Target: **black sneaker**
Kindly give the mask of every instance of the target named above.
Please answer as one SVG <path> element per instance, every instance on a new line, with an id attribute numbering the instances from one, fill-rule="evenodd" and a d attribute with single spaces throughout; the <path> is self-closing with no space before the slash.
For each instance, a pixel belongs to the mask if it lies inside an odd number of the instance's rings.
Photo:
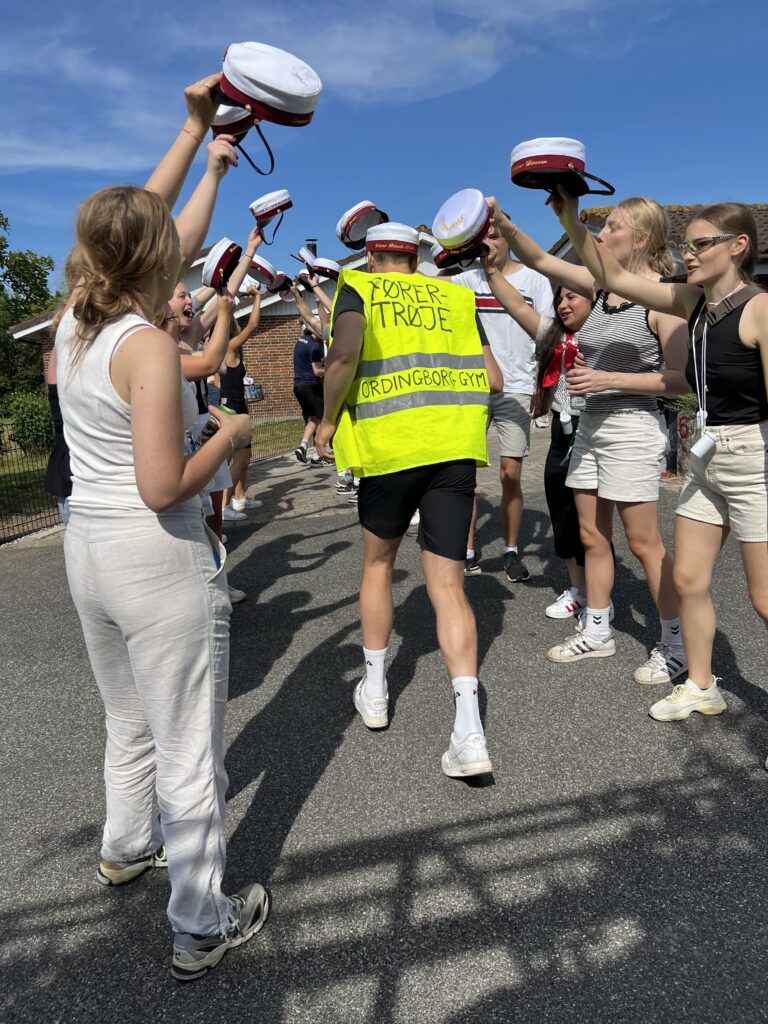
<path id="1" fill-rule="evenodd" d="M 505 552 L 503 559 L 504 569 L 507 577 L 510 582 L 521 582 L 530 579 L 530 573 L 518 553 L 514 551 Z"/>
<path id="2" fill-rule="evenodd" d="M 298 461 L 306 465 L 308 461 L 307 456 L 307 447 L 301 444 L 296 448 L 294 453 Z"/>
<path id="3" fill-rule="evenodd" d="M 466 558 L 465 561 L 464 574 L 470 576 L 478 576 L 482 574 L 482 569 L 479 563 L 480 556 L 480 552 L 476 550 L 474 556 L 471 558 Z"/>

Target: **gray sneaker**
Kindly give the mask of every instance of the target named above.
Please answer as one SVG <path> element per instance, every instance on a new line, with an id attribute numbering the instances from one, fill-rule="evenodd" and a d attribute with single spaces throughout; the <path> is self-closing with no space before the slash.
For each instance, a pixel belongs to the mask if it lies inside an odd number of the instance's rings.
<path id="1" fill-rule="evenodd" d="M 258 883 L 252 883 L 228 898 L 229 907 L 227 935 L 201 936 L 175 932 L 174 937 L 171 973 L 176 980 L 183 981 L 196 980 L 217 965 L 227 951 L 244 943 L 263 927 L 269 914 L 270 900 L 267 890 Z"/>
<path id="2" fill-rule="evenodd" d="M 116 862 L 101 860 L 97 871 L 96 878 L 99 883 L 105 886 L 118 886 L 129 882 L 143 874 L 150 868 L 167 868 L 168 864 L 165 848 L 161 845 L 154 853 L 132 861 Z"/>

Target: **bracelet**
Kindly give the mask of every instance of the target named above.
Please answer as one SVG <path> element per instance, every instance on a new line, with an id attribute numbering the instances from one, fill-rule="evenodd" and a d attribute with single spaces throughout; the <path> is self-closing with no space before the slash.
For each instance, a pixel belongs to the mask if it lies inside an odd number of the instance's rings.
<path id="1" fill-rule="evenodd" d="M 255 251 L 254 253 L 250 253 L 246 251 L 245 250 L 244 254 L 247 258 L 252 259 L 253 259 L 255 255 Z"/>
<path id="2" fill-rule="evenodd" d="M 227 430 L 222 427 L 220 429 L 225 433 L 228 438 L 231 450 L 230 454 L 234 454 L 235 449 L 234 448 L 234 444 L 233 439 L 231 433 Z"/>
<path id="3" fill-rule="evenodd" d="M 191 136 L 197 142 L 200 144 L 204 141 L 200 138 L 190 131 L 183 126 L 182 131 Z"/>

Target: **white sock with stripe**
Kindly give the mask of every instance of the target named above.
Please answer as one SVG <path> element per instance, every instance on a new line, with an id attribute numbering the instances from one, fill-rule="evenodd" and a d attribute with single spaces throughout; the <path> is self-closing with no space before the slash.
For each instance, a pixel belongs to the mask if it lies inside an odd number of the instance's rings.
<path id="1" fill-rule="evenodd" d="M 594 639 L 602 641 L 609 640 L 611 633 L 609 618 L 609 607 L 598 609 L 587 607 L 584 620 L 584 634 Z"/>
<path id="2" fill-rule="evenodd" d="M 457 743 L 462 743 L 470 733 L 478 733 L 484 735 L 483 727 L 480 719 L 478 699 L 478 679 L 474 677 L 457 677 L 452 679 L 455 707 L 454 737 Z"/>

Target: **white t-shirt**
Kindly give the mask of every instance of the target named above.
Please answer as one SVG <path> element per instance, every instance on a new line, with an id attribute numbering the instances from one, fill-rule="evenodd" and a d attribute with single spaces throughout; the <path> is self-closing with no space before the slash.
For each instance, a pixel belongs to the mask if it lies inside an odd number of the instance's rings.
<path id="1" fill-rule="evenodd" d="M 469 269 L 450 278 L 454 283 L 471 288 L 475 294 L 476 308 L 494 356 L 503 376 L 503 393 L 508 394 L 532 395 L 535 389 L 536 370 L 535 342 L 509 315 L 492 294 L 485 272 L 481 269 Z M 528 304 L 538 312 L 547 316 L 553 316 L 553 293 L 548 278 L 522 265 L 517 272 L 505 277 L 522 295 Z"/>

